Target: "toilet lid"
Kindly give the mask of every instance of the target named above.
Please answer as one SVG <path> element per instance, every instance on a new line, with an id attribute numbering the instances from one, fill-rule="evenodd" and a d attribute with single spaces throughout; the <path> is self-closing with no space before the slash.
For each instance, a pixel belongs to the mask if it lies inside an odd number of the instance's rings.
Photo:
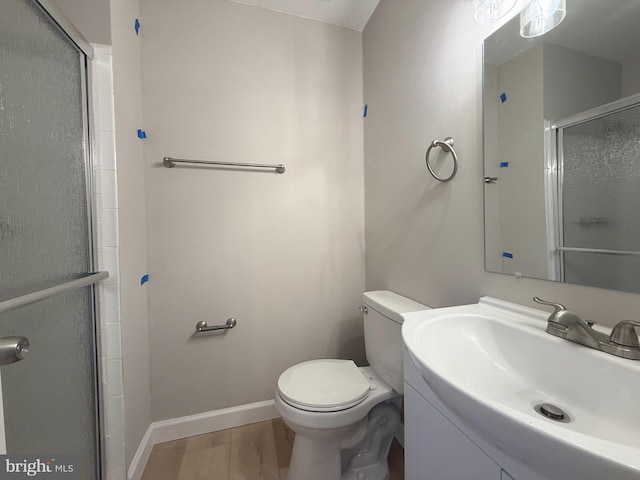
<path id="1" fill-rule="evenodd" d="M 369 392 L 370 384 L 352 360 L 323 359 L 304 362 L 291 367 L 281 374 L 278 381 L 278 391 L 283 400 L 293 406 L 307 411 L 337 411 L 346 409 L 361 403 Z"/>

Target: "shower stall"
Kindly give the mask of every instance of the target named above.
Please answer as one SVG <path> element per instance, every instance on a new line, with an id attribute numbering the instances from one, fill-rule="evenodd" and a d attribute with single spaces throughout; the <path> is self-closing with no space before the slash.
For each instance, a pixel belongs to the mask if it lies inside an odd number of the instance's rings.
<path id="1" fill-rule="evenodd" d="M 556 244 L 556 269 L 559 279 L 572 283 L 627 291 L 640 292 L 640 161 L 640 95 L 633 96 L 590 110 L 554 124 L 551 129 L 555 141 L 557 169 L 557 190 L 557 204 L 551 208 L 547 202 L 547 213 L 556 217 L 554 222 L 557 226 L 556 238 L 550 241 Z"/>
<path id="2" fill-rule="evenodd" d="M 54 6 L 47 0 L 5 0 L 0 3 L 0 391 L 0 453 L 19 460 L 36 457 L 46 462 L 70 464 L 79 479 L 98 479 L 102 477 L 101 459 L 102 441 L 96 318 L 96 281 L 106 277 L 107 273 L 95 273 L 95 241 L 92 170 L 89 140 L 87 69 L 92 49 L 57 13 Z"/>

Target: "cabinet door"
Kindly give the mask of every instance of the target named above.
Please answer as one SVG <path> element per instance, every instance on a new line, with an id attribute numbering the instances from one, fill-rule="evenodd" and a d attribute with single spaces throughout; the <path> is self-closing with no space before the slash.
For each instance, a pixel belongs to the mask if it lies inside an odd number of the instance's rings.
<path id="1" fill-rule="evenodd" d="M 409 385 L 405 382 L 405 480 L 501 480 L 501 468 L 455 426 Z"/>

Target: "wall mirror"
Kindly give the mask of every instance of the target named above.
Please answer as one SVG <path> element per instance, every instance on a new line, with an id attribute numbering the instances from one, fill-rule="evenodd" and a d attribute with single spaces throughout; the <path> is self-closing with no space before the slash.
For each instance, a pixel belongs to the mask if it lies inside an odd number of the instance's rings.
<path id="1" fill-rule="evenodd" d="M 484 41 L 484 86 L 485 266 L 488 271 L 640 293 L 640 32 L 640 2 L 636 0 L 567 0 L 566 18 L 559 26 L 542 36 L 527 39 L 520 36 L 520 14 Z"/>

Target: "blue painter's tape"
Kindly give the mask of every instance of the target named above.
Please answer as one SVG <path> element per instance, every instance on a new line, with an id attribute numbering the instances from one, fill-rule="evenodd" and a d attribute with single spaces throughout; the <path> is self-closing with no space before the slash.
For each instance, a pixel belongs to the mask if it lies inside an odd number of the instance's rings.
<path id="1" fill-rule="evenodd" d="M 136 18 L 134 24 L 135 31 L 136 35 L 139 35 L 140 26 L 141 26 L 139 19 Z"/>
<path id="2" fill-rule="evenodd" d="M 142 276 L 140 280 L 140 284 L 141 286 L 148 282 L 149 280 L 149 274 L 146 274 Z"/>
<path id="3" fill-rule="evenodd" d="M 508 252 L 503 252 L 502 255 L 502 257 L 511 259 L 513 258 L 513 254 Z"/>
<path id="4" fill-rule="evenodd" d="M 504 168 L 509 167 L 509 162 L 507 161 L 503 162 L 501 162 L 499 166 L 501 167 L 499 168 Z"/>
<path id="5" fill-rule="evenodd" d="M 147 138 L 146 133 L 144 130 L 139 129 L 138 128 L 137 133 L 138 138 L 142 139 L 146 139 Z"/>
<path id="6" fill-rule="evenodd" d="M 506 93 L 501 93 L 499 99 L 500 97 L 501 102 L 504 103 L 507 101 L 507 97 Z"/>
<path id="7" fill-rule="evenodd" d="M 368 104 L 365 104 L 363 110 L 363 117 L 367 117 L 368 108 Z"/>

